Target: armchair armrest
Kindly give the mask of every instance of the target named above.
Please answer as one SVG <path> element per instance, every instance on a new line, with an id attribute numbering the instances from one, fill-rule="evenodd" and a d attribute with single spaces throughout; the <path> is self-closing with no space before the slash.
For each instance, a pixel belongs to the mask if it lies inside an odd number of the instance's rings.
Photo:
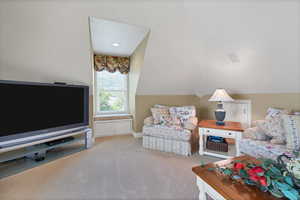
<path id="1" fill-rule="evenodd" d="M 149 125 L 147 126 L 152 125 L 154 124 L 154 118 L 151 116 L 144 119 L 144 125 Z"/>
<path id="2" fill-rule="evenodd" d="M 249 138 L 255 140 L 265 141 L 269 139 L 267 135 L 261 130 L 257 127 L 251 127 L 253 128 L 249 128 L 244 131 L 243 136 L 245 138 Z"/>
<path id="3" fill-rule="evenodd" d="M 197 126 L 196 128 L 191 131 L 191 150 L 193 153 L 198 152 L 199 148 L 199 134 Z"/>
<path id="4" fill-rule="evenodd" d="M 258 127 L 260 123 L 262 123 L 266 121 L 264 120 L 256 120 L 251 123 L 251 127 Z"/>
<path id="5" fill-rule="evenodd" d="M 197 117 L 191 117 L 186 121 L 184 122 L 183 127 L 184 128 L 189 130 L 193 130 L 197 127 L 198 119 Z"/>

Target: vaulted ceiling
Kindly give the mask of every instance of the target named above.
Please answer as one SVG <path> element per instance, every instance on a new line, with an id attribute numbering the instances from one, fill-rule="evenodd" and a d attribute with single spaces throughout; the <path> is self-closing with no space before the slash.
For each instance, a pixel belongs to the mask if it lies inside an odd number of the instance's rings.
<path id="1" fill-rule="evenodd" d="M 134 52 L 137 47 L 145 37 L 149 30 L 148 28 L 128 24 L 104 19 L 98 19 L 94 17 L 90 17 L 90 27 L 92 47 L 95 54 L 109 55 L 118 56 L 131 56 Z"/>
<path id="2" fill-rule="evenodd" d="M 2 0 L 0 7 L 0 49 L 1 75 L 13 79 L 21 65 L 31 70 L 23 70 L 30 79 L 38 76 L 28 72 L 40 70 L 48 80 L 52 80 L 59 75 L 59 80 L 68 79 L 89 82 L 91 72 L 86 65 L 89 61 L 89 37 L 87 25 L 89 16 L 123 22 L 148 28 L 151 30 L 137 92 L 141 94 L 209 94 L 216 88 L 223 87 L 232 92 L 241 93 L 265 93 L 288 92 L 300 92 L 300 0 L 151 0 L 84 0 L 39 1 L 33 0 L 24 1 L 20 0 L 8 1 Z"/>
<path id="3" fill-rule="evenodd" d="M 262 1 L 228 0 L 222 1 L 212 0 L 200 1 L 186 0 L 184 1 L 165 1 L 148 4 L 149 10 L 140 4 L 135 6 L 134 12 L 139 14 L 135 22 L 151 28 L 151 35 L 138 88 L 138 94 L 194 94 L 203 95 L 211 93 L 216 88 L 224 87 L 231 92 L 242 93 L 300 92 L 300 3 L 296 1 L 282 1 L 276 0 Z M 132 33 L 132 38 L 129 36 L 123 37 L 130 41 L 135 37 Z"/>
<path id="4" fill-rule="evenodd" d="M 148 19 L 152 19 L 148 25 L 152 30 L 145 60 L 145 66 L 142 71 L 138 94 L 191 94 L 195 93 L 201 95 L 212 93 L 215 88 L 223 87 L 234 93 L 255 93 L 300 92 L 300 1 L 294 1 L 266 0 L 262 1 L 254 0 L 226 0 L 222 1 L 214 0 L 204 0 L 196 1 L 188 0 L 175 3 L 162 3 L 152 7 L 156 13 L 144 12 Z"/>

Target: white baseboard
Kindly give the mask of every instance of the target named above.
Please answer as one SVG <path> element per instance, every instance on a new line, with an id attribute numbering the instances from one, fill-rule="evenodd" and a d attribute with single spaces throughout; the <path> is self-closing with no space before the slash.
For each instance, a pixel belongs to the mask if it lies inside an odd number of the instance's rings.
<path id="1" fill-rule="evenodd" d="M 99 121 L 95 121 L 94 124 L 94 136 L 97 137 L 109 136 L 122 135 L 127 134 L 132 132 L 132 120 L 130 119 L 125 119 L 123 120 L 113 120 Z"/>
<path id="2" fill-rule="evenodd" d="M 143 135 L 142 132 L 133 132 L 132 131 L 134 138 L 142 138 Z"/>

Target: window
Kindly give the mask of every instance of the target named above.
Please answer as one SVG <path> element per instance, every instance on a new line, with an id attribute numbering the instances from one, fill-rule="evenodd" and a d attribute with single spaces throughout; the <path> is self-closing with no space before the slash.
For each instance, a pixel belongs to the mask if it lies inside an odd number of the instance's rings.
<path id="1" fill-rule="evenodd" d="M 122 74 L 118 71 L 111 73 L 105 70 L 98 72 L 94 72 L 96 73 L 95 77 L 96 95 L 96 114 L 100 115 L 111 114 L 115 114 L 128 113 L 128 74 Z"/>

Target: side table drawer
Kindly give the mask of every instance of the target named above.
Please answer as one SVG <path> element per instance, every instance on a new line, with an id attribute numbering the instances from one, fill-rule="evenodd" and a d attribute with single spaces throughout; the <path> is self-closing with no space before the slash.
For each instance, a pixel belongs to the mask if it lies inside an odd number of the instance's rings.
<path id="1" fill-rule="evenodd" d="M 239 132 L 227 130 L 212 129 L 208 128 L 199 128 L 203 131 L 201 133 L 205 135 L 211 135 L 223 137 L 228 138 L 235 138 L 237 133 Z"/>

